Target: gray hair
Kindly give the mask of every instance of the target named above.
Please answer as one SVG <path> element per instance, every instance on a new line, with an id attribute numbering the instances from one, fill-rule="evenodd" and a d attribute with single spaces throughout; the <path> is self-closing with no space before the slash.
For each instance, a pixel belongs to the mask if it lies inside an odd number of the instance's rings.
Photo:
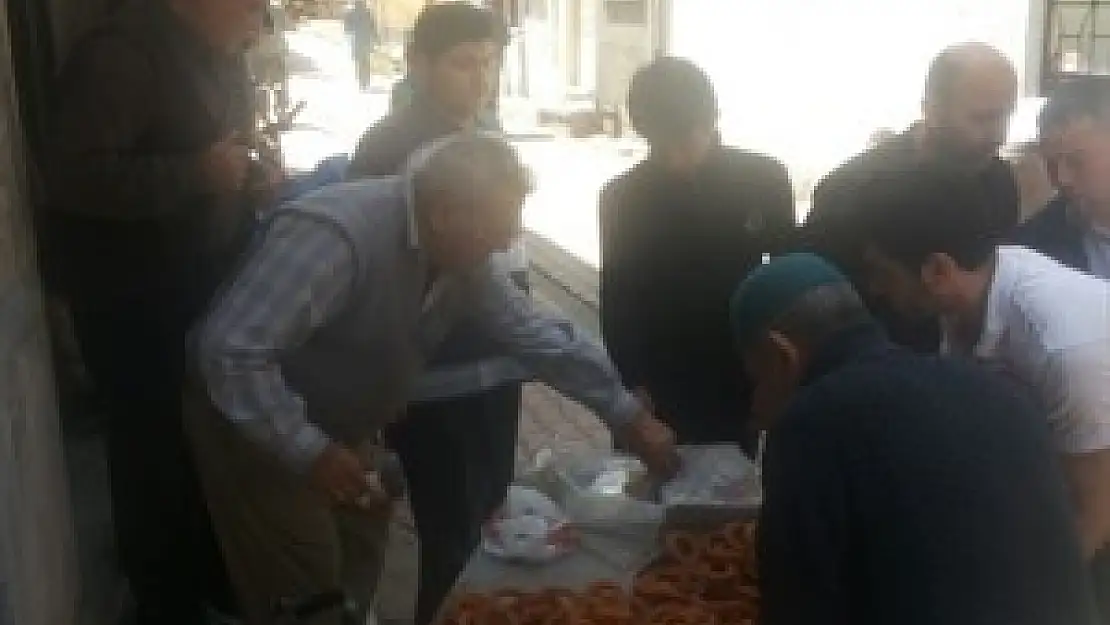
<path id="1" fill-rule="evenodd" d="M 515 148 L 500 134 L 483 131 L 465 131 L 452 134 L 424 145 L 413 153 L 402 172 L 406 193 L 411 203 L 423 196 L 438 196 L 476 198 L 493 189 L 508 186 L 526 194 L 532 190 L 532 174 L 521 160 Z"/>
<path id="2" fill-rule="evenodd" d="M 808 348 L 816 347 L 833 335 L 851 328 L 875 323 L 858 293 L 850 284 L 832 284 L 814 288 L 803 295 L 796 301 L 771 324 L 769 330 L 778 332 Z"/>

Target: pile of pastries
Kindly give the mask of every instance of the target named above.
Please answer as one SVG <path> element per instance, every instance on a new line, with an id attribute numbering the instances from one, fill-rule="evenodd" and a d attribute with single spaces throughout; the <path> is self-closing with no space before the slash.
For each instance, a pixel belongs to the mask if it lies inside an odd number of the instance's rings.
<path id="1" fill-rule="evenodd" d="M 734 522 L 709 532 L 669 531 L 664 534 L 664 551 L 662 557 L 637 575 L 629 592 L 616 582 L 602 581 L 594 582 L 581 592 L 553 588 L 535 592 L 504 591 L 492 594 L 466 594 L 455 599 L 442 620 L 443 625 L 752 625 L 758 620 L 759 600 L 754 522 Z"/>

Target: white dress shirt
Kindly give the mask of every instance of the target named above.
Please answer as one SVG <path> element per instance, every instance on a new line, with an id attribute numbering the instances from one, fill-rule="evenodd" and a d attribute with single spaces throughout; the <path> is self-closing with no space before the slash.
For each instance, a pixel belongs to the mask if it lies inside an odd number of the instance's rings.
<path id="1" fill-rule="evenodd" d="M 1085 273 L 1072 270 L 1032 250 L 1014 246 L 1005 246 L 998 249 L 996 270 L 989 290 L 982 334 L 973 351 L 976 357 L 997 365 L 1018 377 L 1038 393 L 1046 408 L 1059 452 L 1079 454 L 1110 448 L 1110 283 Z"/>

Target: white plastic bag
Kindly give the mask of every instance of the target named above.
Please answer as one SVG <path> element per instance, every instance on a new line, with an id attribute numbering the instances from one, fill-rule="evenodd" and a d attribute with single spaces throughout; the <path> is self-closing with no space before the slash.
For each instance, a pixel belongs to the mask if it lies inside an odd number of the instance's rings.
<path id="1" fill-rule="evenodd" d="M 755 464 L 742 454 L 738 447 L 730 445 L 698 445 L 694 446 L 683 446 L 678 449 L 683 463 L 678 474 L 661 487 L 661 501 L 668 506 L 733 506 L 758 507 L 762 497 L 762 487 L 758 469 Z"/>
<path id="2" fill-rule="evenodd" d="M 569 447 L 558 450 L 543 449 L 538 453 L 529 478 L 543 487 L 565 511 L 570 520 L 580 526 L 659 522 L 662 517 L 663 508 L 654 501 L 654 486 L 644 465 L 634 457 L 610 451 L 602 451 L 581 447 Z"/>
<path id="3" fill-rule="evenodd" d="M 487 553 L 499 558 L 513 561 L 539 563 L 549 562 L 572 551 L 576 544 L 576 537 L 564 513 L 556 503 L 535 489 L 514 485 L 509 488 L 505 504 L 483 528 L 482 546 Z"/>

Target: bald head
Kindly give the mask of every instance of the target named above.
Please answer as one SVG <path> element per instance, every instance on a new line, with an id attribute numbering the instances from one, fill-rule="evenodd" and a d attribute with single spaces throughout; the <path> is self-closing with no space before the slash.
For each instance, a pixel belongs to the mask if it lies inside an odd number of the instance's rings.
<path id="1" fill-rule="evenodd" d="M 983 162 L 996 155 L 998 148 L 1005 142 L 1009 121 L 1017 99 L 1017 76 L 1013 64 L 997 49 L 983 43 L 963 43 L 947 47 L 934 58 L 927 75 L 924 103 L 924 120 L 929 148 L 948 158 L 956 157 L 960 161 Z"/>

